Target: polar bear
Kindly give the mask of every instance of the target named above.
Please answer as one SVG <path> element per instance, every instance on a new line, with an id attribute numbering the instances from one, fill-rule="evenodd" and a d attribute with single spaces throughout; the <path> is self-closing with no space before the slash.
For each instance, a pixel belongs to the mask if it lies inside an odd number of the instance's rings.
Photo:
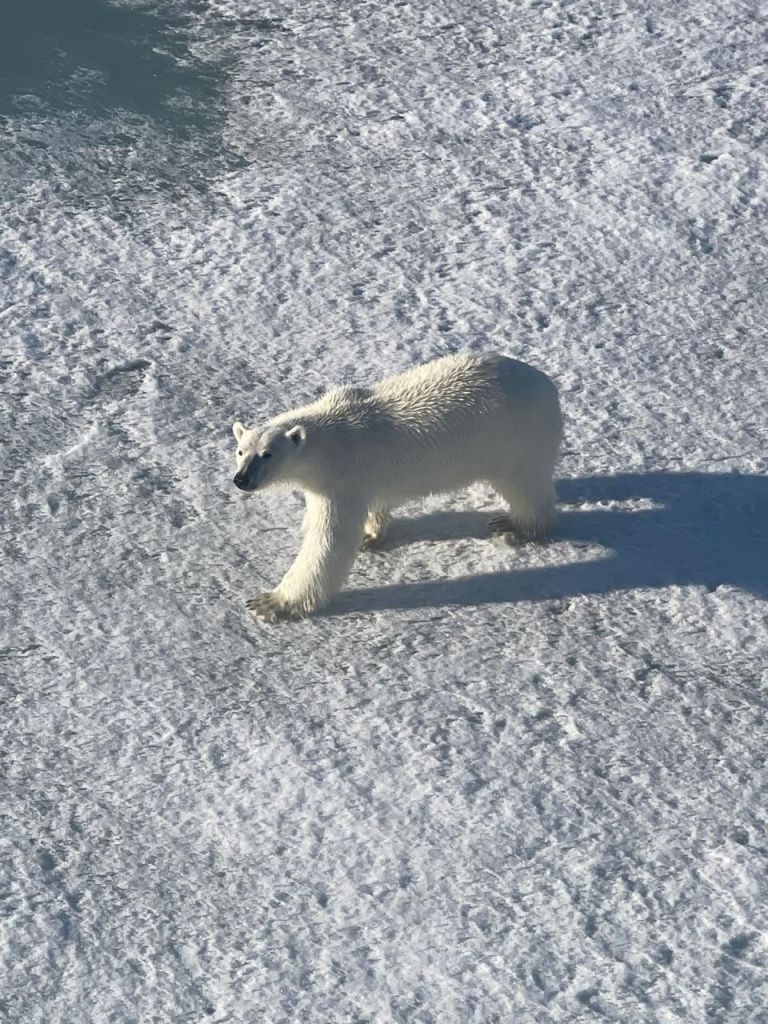
<path id="1" fill-rule="evenodd" d="M 536 368 L 500 354 L 458 354 L 437 359 L 369 387 L 339 387 L 314 402 L 279 416 L 258 429 L 248 429 L 239 421 L 232 425 L 237 445 L 235 485 L 245 493 L 285 485 L 303 490 L 307 502 L 298 557 L 275 590 L 250 599 L 246 605 L 257 619 L 268 622 L 304 616 L 322 607 L 341 588 L 361 545 L 370 547 L 383 541 L 393 508 L 406 501 L 432 493 L 453 491 L 486 480 L 509 505 L 509 514 L 491 519 L 491 532 L 525 540 L 540 537 L 552 526 L 555 511 L 553 473 L 563 432 L 557 391 L 551 379 Z"/>

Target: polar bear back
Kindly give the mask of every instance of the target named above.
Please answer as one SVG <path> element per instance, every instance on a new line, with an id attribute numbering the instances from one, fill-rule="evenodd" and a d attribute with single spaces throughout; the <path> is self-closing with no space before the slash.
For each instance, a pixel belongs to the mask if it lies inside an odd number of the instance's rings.
<path id="1" fill-rule="evenodd" d="M 556 395 L 553 384 L 546 375 L 526 363 L 496 354 L 476 355 L 464 353 L 434 360 L 382 381 L 371 389 L 372 394 L 399 419 L 405 423 L 413 421 L 422 431 L 429 425 L 439 426 L 453 419 L 461 420 L 468 414 L 472 419 L 499 406 L 509 409 L 511 404 L 520 409 L 537 401 L 543 392 Z"/>
<path id="2" fill-rule="evenodd" d="M 498 480 L 519 473 L 542 471 L 551 474 L 561 437 L 561 418 L 556 388 L 548 377 L 528 364 L 500 355 L 461 354 L 442 358 L 386 379 L 371 388 L 353 392 L 326 396 L 335 406 L 347 405 L 343 420 L 356 423 L 354 434 L 345 438 L 345 463 L 339 480 L 358 481 L 376 503 L 392 505 L 424 494 L 458 489 L 478 480 Z"/>

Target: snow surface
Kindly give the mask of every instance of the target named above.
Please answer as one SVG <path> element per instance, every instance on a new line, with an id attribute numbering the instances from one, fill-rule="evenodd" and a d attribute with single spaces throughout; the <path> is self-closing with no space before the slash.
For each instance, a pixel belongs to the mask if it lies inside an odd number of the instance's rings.
<path id="1" fill-rule="evenodd" d="M 27 1024 L 111 1022 L 516 1023 L 768 1021 L 768 689 L 767 391 L 768 19 L 765 5 L 734 0 L 490 0 L 150 3 L 26 0 L 0 24 L 0 331 L 2 479 L 2 974 L 0 1019 Z M 275 493 L 244 501 L 233 489 L 233 419 L 257 422 L 339 383 L 362 383 L 456 349 L 504 351 L 547 370 L 560 385 L 567 422 L 560 531 L 550 544 L 511 550 L 488 541 L 486 522 L 497 501 L 485 488 L 408 507 L 383 555 L 360 556 L 346 592 L 322 616 L 288 627 L 261 628 L 245 616 L 244 600 L 276 583 L 297 549 L 299 496 Z"/>

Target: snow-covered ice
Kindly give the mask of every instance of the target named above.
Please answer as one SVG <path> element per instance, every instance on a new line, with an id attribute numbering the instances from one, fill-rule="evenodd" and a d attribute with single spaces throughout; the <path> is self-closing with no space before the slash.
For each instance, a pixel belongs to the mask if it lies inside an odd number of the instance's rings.
<path id="1" fill-rule="evenodd" d="M 521 1024 L 764 1021 L 768 1018 L 768 476 L 768 249 L 768 24 L 761 4 L 716 1 L 414 0 L 127 2 L 28 0 L 0 16 L 0 478 L 2 482 L 0 1019 L 27 1024 L 213 1022 L 221 1024 Z M 247 619 L 244 600 L 278 581 L 298 545 L 299 497 L 274 492 L 245 501 L 233 488 L 232 420 L 260 421 L 337 383 L 363 383 L 457 349 L 500 350 L 538 365 L 558 382 L 567 419 L 559 532 L 548 545 L 507 549 L 486 537 L 495 497 L 483 487 L 405 508 L 384 553 L 359 557 L 346 591 L 320 617 L 270 630 Z"/>

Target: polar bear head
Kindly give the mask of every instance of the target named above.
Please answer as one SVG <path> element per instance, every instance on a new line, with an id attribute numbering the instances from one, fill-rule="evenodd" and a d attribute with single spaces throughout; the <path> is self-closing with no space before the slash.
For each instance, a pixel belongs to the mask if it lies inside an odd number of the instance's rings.
<path id="1" fill-rule="evenodd" d="M 240 421 L 233 423 L 233 433 L 237 443 L 236 462 L 237 471 L 232 482 L 242 491 L 251 492 L 269 487 L 301 483 L 304 460 L 303 456 L 307 429 L 300 423 L 289 425 L 269 425 L 263 429 L 248 429 Z"/>

